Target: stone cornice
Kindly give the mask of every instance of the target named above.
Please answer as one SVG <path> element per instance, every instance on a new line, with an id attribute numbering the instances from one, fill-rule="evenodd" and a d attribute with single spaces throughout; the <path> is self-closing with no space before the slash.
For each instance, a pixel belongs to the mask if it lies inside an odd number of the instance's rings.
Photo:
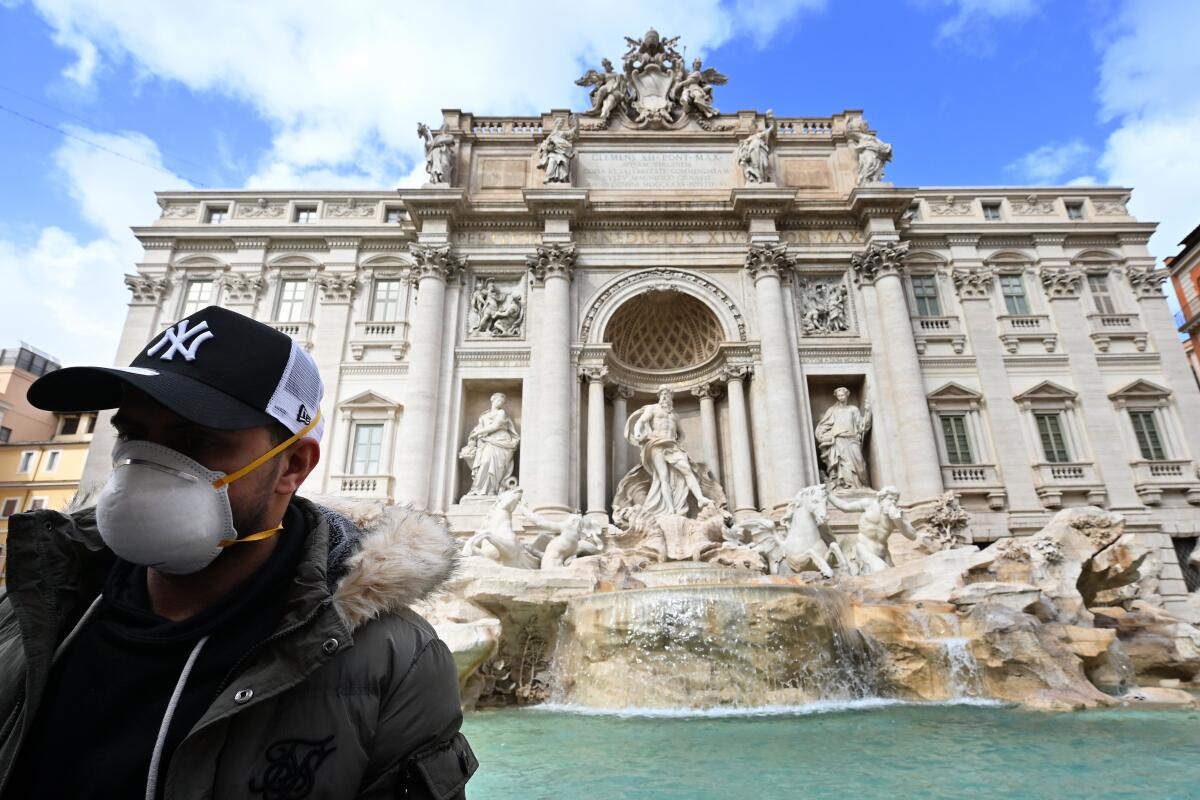
<path id="1" fill-rule="evenodd" d="M 427 219 L 436 218 L 453 218 L 461 214 L 466 207 L 467 192 L 460 188 L 424 188 L 401 191 L 400 200 L 408 211 L 410 217 L 419 230 Z"/>
<path id="2" fill-rule="evenodd" d="M 587 189 L 563 188 L 529 188 L 521 191 L 527 209 L 542 218 L 555 217 L 576 218 L 589 208 L 589 194 Z"/>
<path id="3" fill-rule="evenodd" d="M 857 285 L 874 284 L 876 280 L 887 275 L 897 275 L 905 271 L 905 262 L 909 246 L 907 242 L 872 242 L 862 252 L 851 254 L 851 270 Z"/>
<path id="4" fill-rule="evenodd" d="M 769 186 L 747 186 L 731 189 L 730 202 L 735 214 L 743 218 L 754 217 L 779 217 L 791 210 L 796 194 L 796 189 L 780 188 Z"/>

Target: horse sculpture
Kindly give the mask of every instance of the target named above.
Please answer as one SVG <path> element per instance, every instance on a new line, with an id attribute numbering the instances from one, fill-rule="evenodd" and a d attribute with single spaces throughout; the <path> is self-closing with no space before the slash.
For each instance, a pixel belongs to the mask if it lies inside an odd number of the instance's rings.
<path id="1" fill-rule="evenodd" d="M 849 568 L 849 563 L 836 540 L 826 527 L 827 515 L 827 492 L 823 485 L 815 485 L 800 489 L 789 503 L 779 524 L 788 531 L 781 539 L 778 530 L 774 530 L 775 545 L 767 556 L 778 574 L 795 574 L 816 569 L 826 578 L 833 577 L 833 569 L 830 562 L 836 559 L 836 563 L 843 568 Z"/>
<path id="2" fill-rule="evenodd" d="M 515 486 L 499 493 L 496 501 L 480 528 L 468 541 L 463 549 L 464 556 L 482 556 L 505 566 L 526 569 L 536 569 L 539 565 L 538 559 L 530 553 L 517 535 L 513 527 L 513 514 L 524 496 L 521 487 Z"/>

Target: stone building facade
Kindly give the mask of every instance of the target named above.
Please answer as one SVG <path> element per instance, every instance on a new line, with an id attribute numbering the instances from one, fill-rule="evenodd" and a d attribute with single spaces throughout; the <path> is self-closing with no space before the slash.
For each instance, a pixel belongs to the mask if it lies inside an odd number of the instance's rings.
<path id="1" fill-rule="evenodd" d="M 440 132 L 426 132 L 431 182 L 422 188 L 372 191 L 195 191 L 160 193 L 161 219 L 135 231 L 146 253 L 127 282 L 133 294 L 117 360 L 123 363 L 169 322 L 214 302 L 282 329 L 311 349 L 326 382 L 327 435 L 309 490 L 394 499 L 447 514 L 456 530 L 469 531 L 492 500 L 466 496 L 473 476 L 459 452 L 497 391 L 520 434 L 511 475 L 536 512 L 608 515 L 616 483 L 638 456 L 621 432 L 630 413 L 669 386 L 688 450 L 710 467 L 738 517 L 779 513 L 798 488 L 825 480 L 814 428 L 843 385 L 872 419 L 863 444 L 871 487 L 896 485 L 906 504 L 923 503 L 952 489 L 973 517 L 969 533 L 977 542 L 1037 531 L 1060 507 L 1090 503 L 1120 512 L 1162 552 L 1161 593 L 1168 598 L 1185 592 L 1172 541 L 1199 535 L 1200 393 L 1183 356 L 1147 243 L 1155 226 L 1128 214 L 1129 189 L 1109 187 L 898 187 L 880 180 L 890 152 L 854 110 L 827 117 L 774 117 L 749 110 L 725 115 L 712 108 L 712 86 L 725 78 L 696 64 L 691 72 L 645 46 L 622 71 L 589 72 L 593 109 L 576 114 L 560 109 L 534 117 L 484 117 L 448 109 Z M 87 477 L 103 478 L 111 438 L 98 432 Z"/>

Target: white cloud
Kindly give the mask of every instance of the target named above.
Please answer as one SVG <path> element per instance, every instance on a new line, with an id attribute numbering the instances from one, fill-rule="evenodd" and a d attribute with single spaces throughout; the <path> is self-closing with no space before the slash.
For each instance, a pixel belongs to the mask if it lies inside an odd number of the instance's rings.
<path id="1" fill-rule="evenodd" d="M 1134 188 L 1130 209 L 1139 219 L 1161 223 L 1150 243 L 1151 252 L 1160 259 L 1177 251 L 1177 242 L 1200 222 L 1200 160 L 1197 156 L 1197 144 L 1200 139 L 1200 95 L 1195 89 L 1200 83 L 1200 48 L 1189 45 L 1188 33 L 1200 30 L 1200 4 L 1190 0 L 1162 0 L 1150 3 L 1128 2 L 1102 41 L 1101 79 L 1098 89 L 1102 119 L 1119 121 L 1119 127 L 1110 135 L 1099 161 L 1107 182 Z"/>
<path id="2" fill-rule="evenodd" d="M 1061 181 L 1068 173 L 1073 172 L 1087 162 L 1092 151 L 1079 138 L 1065 143 L 1054 143 L 1041 146 L 1006 166 L 1006 170 L 1015 173 L 1021 180 L 1036 184 L 1047 184 Z"/>
<path id="3" fill-rule="evenodd" d="M 186 187 L 185 181 L 126 159 L 161 167 L 161 156 L 155 143 L 140 133 L 105 134 L 71 127 L 72 135 L 94 142 L 112 152 L 92 148 L 75 139 L 66 139 L 54 155 L 54 176 L 79 205 L 81 215 L 101 234 L 88 242 L 56 225 L 45 227 L 28 241 L 0 240 L 0 284 L 5 287 L 5 312 L 0 319 L 0 342 L 9 347 L 20 338 L 70 364 L 113 362 L 128 296 L 121 276 L 132 272 L 143 251 L 128 226 L 150 223 L 159 213 L 153 190 Z"/>
<path id="4" fill-rule="evenodd" d="M 990 38 L 991 25 L 997 21 L 1022 21 L 1034 15 L 1037 10 L 1037 0 L 944 0 L 944 4 L 955 7 L 955 14 L 939 26 L 938 40 L 949 41 L 985 54 L 995 50 Z"/>
<path id="5" fill-rule="evenodd" d="M 271 149 L 250 180 L 253 185 L 393 185 L 409 173 L 421 150 L 415 130 L 417 120 L 437 123 L 444 105 L 484 114 L 508 113 L 527 114 L 579 105 L 583 95 L 572 80 L 605 55 L 615 59 L 623 52 L 625 34 L 641 35 L 651 24 L 665 35 L 681 35 L 689 59 L 741 34 L 765 44 L 778 26 L 803 9 L 821 9 L 826 0 L 737 0 L 731 7 L 714 0 L 674 3 L 663 0 L 611 0 L 600 9 L 583 3 L 517 2 L 464 2 L 450 7 L 434 3 L 355 2 L 333 6 L 313 0 L 269 4 L 219 0 L 202 4 L 137 2 L 133 0 L 35 0 L 53 30 L 56 42 L 77 54 L 65 76 L 85 86 L 108 61 L 127 60 L 147 78 L 176 81 L 195 91 L 212 91 L 245 101 L 273 126 Z"/>

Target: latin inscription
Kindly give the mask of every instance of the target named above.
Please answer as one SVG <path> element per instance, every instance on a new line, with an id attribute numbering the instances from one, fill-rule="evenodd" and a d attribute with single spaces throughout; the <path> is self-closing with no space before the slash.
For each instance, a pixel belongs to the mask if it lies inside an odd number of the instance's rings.
<path id="1" fill-rule="evenodd" d="M 637 230 L 585 230 L 574 231 L 574 241 L 582 245 L 742 245 L 749 244 L 749 234 L 743 230 L 674 230 L 667 229 Z M 527 230 L 509 231 L 465 230 L 452 234 L 453 243 L 460 246 L 529 246 L 542 243 L 542 235 L 539 231 Z M 820 245 L 863 244 L 864 236 L 861 231 L 841 229 L 837 230 L 788 230 L 778 233 L 782 242 L 798 245 Z"/>
<path id="2" fill-rule="evenodd" d="M 578 183 L 583 187 L 599 189 L 702 189 L 726 188 L 733 185 L 732 157 L 730 153 L 714 152 L 614 152 L 580 152 L 577 157 Z"/>
<path id="3" fill-rule="evenodd" d="M 526 181 L 527 163 L 525 159 L 481 158 L 479 164 L 479 189 L 519 188 L 524 187 Z"/>

